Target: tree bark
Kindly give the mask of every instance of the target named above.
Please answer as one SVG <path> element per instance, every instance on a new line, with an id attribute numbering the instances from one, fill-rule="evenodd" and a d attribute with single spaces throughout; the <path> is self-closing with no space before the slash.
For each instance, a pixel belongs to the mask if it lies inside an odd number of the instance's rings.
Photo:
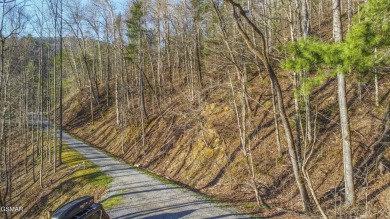
<path id="1" fill-rule="evenodd" d="M 355 201 L 354 183 L 353 174 L 352 157 L 351 140 L 347 104 L 346 87 L 346 83 L 345 76 L 340 70 L 337 74 L 338 82 L 338 95 L 339 111 L 341 131 L 342 136 L 343 156 L 344 171 L 345 191 L 345 201 L 347 206 L 353 205 Z M 342 33 L 341 13 L 340 4 L 340 0 L 333 0 L 333 35 L 336 42 L 340 42 L 343 40 Z"/>
<path id="2" fill-rule="evenodd" d="M 58 160 L 60 166 L 62 163 L 62 144 L 63 136 L 62 132 L 63 126 L 63 117 L 62 119 L 63 111 L 63 106 L 62 108 L 63 102 L 63 54 L 63 15 L 63 3 L 64 2 L 60 1 L 60 19 L 61 17 L 60 24 L 60 72 L 59 78 L 60 76 L 59 99 L 59 129 L 60 127 L 59 134 L 59 149 Z"/>

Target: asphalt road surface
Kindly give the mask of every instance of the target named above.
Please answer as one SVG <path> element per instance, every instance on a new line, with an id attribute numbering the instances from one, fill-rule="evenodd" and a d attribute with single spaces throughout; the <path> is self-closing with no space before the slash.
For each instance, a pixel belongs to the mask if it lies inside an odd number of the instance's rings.
<path id="1" fill-rule="evenodd" d="M 181 218 L 205 218 L 210 219 L 229 218 L 250 218 L 249 216 L 239 213 L 233 209 L 221 205 L 205 199 L 199 195 L 187 189 L 171 185 L 168 185 L 145 174 L 131 167 L 125 163 L 114 159 L 82 142 L 73 138 L 64 132 L 63 137 L 64 142 L 77 150 L 77 151 L 100 167 L 102 171 L 110 176 L 114 179 L 110 186 L 108 193 L 104 196 L 100 202 L 122 195 L 122 200 L 119 205 L 107 211 L 111 219 L 139 218 L 148 219 L 160 219 L 168 218 L 172 219 Z"/>

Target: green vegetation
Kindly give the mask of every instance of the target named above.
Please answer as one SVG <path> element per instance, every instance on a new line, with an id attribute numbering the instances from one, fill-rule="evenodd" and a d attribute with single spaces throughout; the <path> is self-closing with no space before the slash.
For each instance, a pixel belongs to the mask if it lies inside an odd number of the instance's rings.
<path id="1" fill-rule="evenodd" d="M 302 38 L 296 42 L 291 42 L 284 48 L 290 57 L 283 61 L 283 68 L 294 72 L 313 71 L 317 73 L 309 77 L 302 87 L 303 93 L 310 93 L 311 88 L 320 84 L 327 78 L 333 76 L 338 72 L 345 74 L 353 73 L 358 75 L 359 78 L 369 76 L 376 63 L 384 62 L 386 59 L 379 59 L 374 57 L 385 57 L 385 50 L 390 44 L 389 36 L 390 34 L 390 26 L 388 20 L 390 13 L 390 0 L 375 0 L 365 3 L 363 8 L 354 18 L 354 25 L 352 25 L 343 42 L 337 43 L 333 43 L 325 42 L 313 37 L 306 39 Z M 373 53 L 377 48 L 379 54 Z"/>
<path id="2" fill-rule="evenodd" d="M 145 21 L 144 22 L 143 18 L 145 15 L 143 7 L 143 2 L 138 0 L 135 0 L 130 9 L 131 18 L 126 21 L 128 29 L 127 37 L 128 36 L 130 40 L 130 42 L 128 46 L 128 58 L 133 61 L 136 56 L 137 52 L 137 46 L 142 46 L 138 44 L 145 31 L 144 25 Z"/>
<path id="3" fill-rule="evenodd" d="M 91 184 L 99 187 L 106 188 L 111 183 L 113 179 L 99 170 L 99 168 L 90 161 L 88 160 L 74 149 L 66 145 L 65 144 L 63 154 L 63 160 L 66 165 L 70 167 L 74 167 L 78 166 L 79 170 L 75 172 L 72 176 L 77 182 L 82 182 L 86 184 Z"/>
<path id="4" fill-rule="evenodd" d="M 124 190 L 119 190 L 116 194 L 108 198 L 101 203 L 106 210 L 111 209 L 116 206 L 120 205 L 123 199 L 123 196 L 119 195 L 120 194 L 124 192 Z"/>
<path id="5" fill-rule="evenodd" d="M 48 211 L 52 212 L 57 208 L 62 205 L 79 197 L 90 195 L 94 196 L 95 200 L 99 200 L 107 190 L 109 185 L 113 179 L 99 170 L 92 162 L 88 160 L 74 149 L 64 143 L 63 150 L 63 159 L 64 165 L 57 169 L 56 173 L 49 169 L 44 171 L 46 173 L 44 182 L 46 190 L 40 190 L 38 182 L 31 184 L 27 183 L 25 188 L 29 188 L 27 193 L 23 194 L 26 196 L 26 200 L 19 200 L 17 203 L 25 208 L 22 218 L 41 218 L 46 217 Z M 110 200 L 111 206 L 118 202 L 117 198 L 116 200 Z"/>

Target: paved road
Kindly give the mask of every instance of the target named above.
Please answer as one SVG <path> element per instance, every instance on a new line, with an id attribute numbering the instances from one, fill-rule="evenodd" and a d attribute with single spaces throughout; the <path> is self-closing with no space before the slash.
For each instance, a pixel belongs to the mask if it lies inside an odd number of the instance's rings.
<path id="1" fill-rule="evenodd" d="M 102 171 L 114 178 L 106 196 L 100 202 L 118 196 L 123 196 L 121 205 L 107 211 L 112 219 L 138 218 L 149 219 L 161 219 L 168 218 L 172 219 L 181 218 L 205 218 L 209 219 L 228 218 L 249 218 L 251 217 L 238 213 L 231 208 L 223 207 L 204 199 L 190 190 L 167 185 L 137 170 L 122 162 L 118 161 L 95 149 L 73 138 L 69 135 L 64 133 L 63 138 L 65 142 L 77 150 L 77 151 L 100 167 Z"/>

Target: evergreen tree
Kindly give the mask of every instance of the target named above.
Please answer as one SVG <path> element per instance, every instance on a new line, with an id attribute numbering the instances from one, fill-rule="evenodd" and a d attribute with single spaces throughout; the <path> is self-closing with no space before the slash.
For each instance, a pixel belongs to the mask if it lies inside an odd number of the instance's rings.
<path id="1" fill-rule="evenodd" d="M 140 44 L 142 40 L 142 37 L 146 30 L 145 31 L 144 25 L 145 21 L 143 19 L 145 15 L 143 8 L 143 3 L 141 0 L 138 0 L 134 1 L 130 8 L 130 16 L 126 21 L 126 22 L 128 29 L 127 36 L 129 37 L 128 52 L 128 58 L 133 61 L 135 57 L 137 53 L 137 49 L 141 46 Z"/>
<path id="2" fill-rule="evenodd" d="M 288 46 L 287 51 L 292 57 L 284 61 L 284 67 L 289 70 L 300 71 L 316 70 L 321 73 L 326 69 L 331 69 L 331 76 L 337 74 L 339 89 L 340 123 L 342 131 L 344 165 L 345 191 L 345 198 L 347 205 L 353 205 L 355 200 L 353 179 L 352 152 L 346 102 L 346 90 L 345 75 L 353 72 L 358 74 L 374 72 L 370 71 L 374 66 L 375 48 L 386 47 L 390 44 L 388 37 L 390 33 L 390 25 L 387 21 L 390 14 L 390 0 L 374 0 L 367 3 L 357 17 L 361 22 L 355 20 L 356 23 L 351 27 L 344 41 L 342 39 L 340 21 L 335 21 L 335 29 L 334 33 L 336 42 L 332 43 L 322 42 L 315 39 L 301 40 Z M 313 78 L 307 79 L 313 83 L 306 83 L 312 86 L 325 79 L 323 72 Z M 306 87 L 306 92 L 310 92 L 310 87 Z M 339 9 L 339 4 L 334 7 Z"/>

